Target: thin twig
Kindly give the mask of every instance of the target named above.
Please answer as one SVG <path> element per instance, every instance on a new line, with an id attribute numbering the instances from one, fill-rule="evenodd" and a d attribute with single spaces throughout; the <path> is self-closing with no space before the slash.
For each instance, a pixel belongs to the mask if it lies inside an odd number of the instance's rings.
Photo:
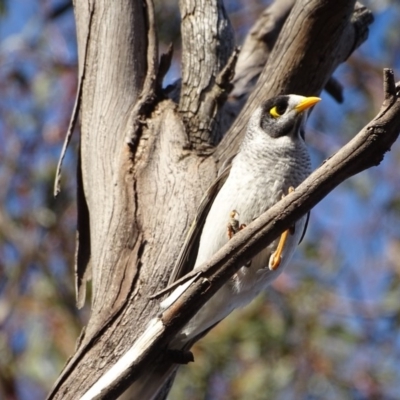
<path id="1" fill-rule="evenodd" d="M 68 128 L 60 156 L 57 166 L 55 178 L 54 189 L 53 193 L 54 197 L 57 197 L 61 190 L 61 182 L 62 164 L 75 127 L 77 122 L 81 101 L 82 95 L 82 91 L 86 70 L 86 63 L 90 38 L 92 27 L 92 21 L 94 13 L 94 3 L 93 7 L 90 11 L 87 37 L 85 47 L 85 51 L 83 61 L 82 70 L 79 78 L 77 91 L 76 95 L 73 109 Z"/>

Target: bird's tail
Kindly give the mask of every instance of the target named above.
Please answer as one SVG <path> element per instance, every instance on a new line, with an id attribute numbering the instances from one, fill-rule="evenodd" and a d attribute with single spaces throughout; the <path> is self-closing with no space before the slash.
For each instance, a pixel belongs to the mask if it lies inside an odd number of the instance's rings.
<path id="1" fill-rule="evenodd" d="M 129 389 L 130 400 L 161 400 L 166 398 L 171 388 L 179 365 L 168 363 L 161 363 L 143 373 L 141 377 L 135 382 L 132 385 Z"/>

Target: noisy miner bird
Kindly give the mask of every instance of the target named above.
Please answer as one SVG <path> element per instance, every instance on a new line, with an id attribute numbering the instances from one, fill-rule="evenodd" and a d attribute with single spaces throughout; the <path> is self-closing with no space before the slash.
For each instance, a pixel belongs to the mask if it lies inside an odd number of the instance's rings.
<path id="1" fill-rule="evenodd" d="M 171 278 L 171 283 L 188 273 L 192 268 L 190 262 L 197 236 L 201 233 L 197 256 L 193 268 L 195 270 L 205 263 L 225 244 L 234 233 L 254 220 L 302 182 L 311 172 L 310 158 L 305 142 L 304 127 L 307 115 L 305 111 L 321 100 L 317 97 L 305 97 L 297 95 L 282 95 L 267 100 L 251 115 L 243 141 L 237 154 L 232 160 L 231 164 L 223 171 L 206 193 L 199 208 L 197 216 L 181 252 Z M 307 216 L 304 216 L 290 229 L 282 234 L 281 238 L 269 244 L 246 265 L 241 268 L 197 313 L 182 330 L 170 345 L 172 349 L 187 348 L 191 341 L 201 336 L 235 309 L 246 305 L 271 283 L 285 269 L 305 231 Z M 184 284 L 175 289 L 161 304 L 162 309 L 169 308 L 188 285 Z M 146 392 L 146 398 L 152 398 L 154 393 Z M 147 389 L 155 383 L 148 379 Z M 168 379 L 168 374 L 162 374 L 164 378 Z"/>

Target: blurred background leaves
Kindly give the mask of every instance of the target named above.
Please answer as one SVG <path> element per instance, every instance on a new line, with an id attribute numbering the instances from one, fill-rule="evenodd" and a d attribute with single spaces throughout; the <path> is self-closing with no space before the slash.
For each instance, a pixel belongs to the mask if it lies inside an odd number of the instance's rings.
<path id="1" fill-rule="evenodd" d="M 396 399 L 400 390 L 400 301 L 400 145 L 396 144 L 379 167 L 360 174 L 339 187 L 313 210 L 309 229 L 289 271 L 281 276 L 268 291 L 245 309 L 234 313 L 193 348 L 196 363 L 181 369 L 170 399 Z M 65 160 L 61 194 L 56 200 L 51 196 L 55 169 L 73 105 L 77 81 L 77 58 L 74 20 L 71 2 L 51 0 L 0 0 L 0 337 L 0 399 L 42 400 L 57 377 L 67 357 L 71 355 L 81 328 L 88 317 L 89 307 L 79 312 L 75 308 L 73 280 L 74 233 L 76 220 L 75 200 L 76 134 Z M 368 41 L 334 74 L 344 87 L 345 102 L 340 105 L 323 92 L 323 101 L 312 114 L 307 133 L 315 167 L 344 144 L 375 115 L 382 101 L 382 67 L 394 67 L 396 79 L 400 80 L 400 7 L 397 1 L 370 0 L 363 3 L 373 10 L 375 17 Z M 180 77 L 179 11 L 177 2 L 156 0 L 161 53 L 172 41 L 175 47 L 174 60 L 166 79 L 167 84 Z M 236 0 L 226 3 L 239 43 L 268 2 Z"/>

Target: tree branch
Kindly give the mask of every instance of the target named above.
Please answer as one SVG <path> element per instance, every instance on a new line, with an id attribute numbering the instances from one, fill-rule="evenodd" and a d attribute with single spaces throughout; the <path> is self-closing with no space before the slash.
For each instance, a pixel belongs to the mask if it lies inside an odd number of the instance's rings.
<path id="1" fill-rule="evenodd" d="M 281 0 L 274 2 L 268 7 L 264 11 L 251 29 L 244 42 L 238 60 L 235 77 L 233 81 L 234 89 L 231 94 L 231 97 L 241 96 L 252 91 L 260 74 L 265 66 L 275 43 L 286 20 L 295 3 L 295 0 Z M 373 18 L 371 12 L 358 1 L 355 6 L 354 12 L 351 20 L 353 29 L 348 29 L 346 33 L 347 37 L 343 42 L 348 46 L 343 48 L 344 55 L 343 60 L 347 58 L 351 53 L 365 41 L 368 35 L 368 27 Z M 342 88 L 340 84 L 331 77 L 324 89 L 334 97 L 338 102 L 342 102 Z"/>
<path id="2" fill-rule="evenodd" d="M 216 142 L 220 131 L 218 127 L 218 103 L 214 101 L 213 96 L 206 96 L 214 89 L 216 76 L 225 66 L 234 49 L 234 34 L 222 0 L 203 0 L 199 2 L 192 0 L 180 0 L 180 6 L 182 22 L 181 28 L 182 34 L 182 83 L 179 108 L 191 143 L 196 148 L 208 148 L 210 143 Z"/>
<path id="3" fill-rule="evenodd" d="M 85 67 L 88 50 L 88 46 L 90 42 L 90 37 L 92 24 L 92 20 L 94 9 L 92 9 L 89 15 L 88 30 L 85 47 L 84 60 L 81 72 L 79 77 L 76 95 L 72 112 L 68 128 L 59 159 L 56 170 L 54 186 L 53 194 L 56 198 L 60 192 L 61 188 L 61 182 L 62 166 L 65 155 L 78 119 L 80 107 L 82 93 L 83 81 L 85 77 Z M 76 291 L 79 292 L 79 287 Z"/>
<path id="4" fill-rule="evenodd" d="M 156 98 L 156 90 L 158 70 L 158 46 L 156 34 L 154 11 L 153 0 L 148 0 L 145 2 L 147 11 L 145 15 L 146 16 L 147 38 L 148 42 L 146 56 L 147 65 L 146 74 L 140 96 L 137 102 L 133 104 L 132 110 L 129 114 L 129 118 L 127 130 L 126 142 L 130 145 L 133 156 L 135 155 L 136 145 L 137 147 L 143 121 L 151 114 Z"/>
<path id="5" fill-rule="evenodd" d="M 284 93 L 293 93 L 307 95 L 316 95 L 323 89 L 336 67 L 348 57 L 351 51 L 365 40 L 368 27 L 372 20 L 371 12 L 364 8 L 362 12 L 357 11 L 353 14 L 355 1 L 340 0 L 339 2 L 311 0 L 296 2 L 282 30 L 265 67 L 247 103 L 236 120 L 235 124 L 222 140 L 214 154 L 220 164 L 237 152 L 246 128 L 247 121 L 257 106 L 269 98 Z"/>
<path id="6" fill-rule="evenodd" d="M 155 86 L 157 45 L 155 35 L 151 0 L 145 2 L 126 0 L 119 2 L 118 6 L 111 6 L 107 0 L 96 0 L 93 14 L 89 47 L 84 58 L 84 47 L 88 33 L 88 22 L 92 3 L 85 0 L 76 0 L 74 4 L 76 16 L 80 71 L 85 61 L 85 77 L 82 90 L 81 125 L 81 174 L 78 179 L 78 193 L 80 200 L 80 210 L 84 210 L 84 224 L 80 223 L 77 261 L 90 257 L 90 263 L 93 267 L 92 302 L 90 320 L 74 354 L 68 362 L 51 391 L 48 398 L 76 398 L 82 383 L 92 377 L 101 356 L 93 357 L 88 356 L 95 345 L 117 318 L 128 301 L 137 277 L 138 259 L 144 249 L 140 230 L 137 225 L 137 207 L 132 176 L 131 150 L 140 138 L 142 116 L 146 114 L 148 101 Z M 85 265 L 78 265 L 82 277 Z M 86 250 L 90 248 L 90 256 L 85 255 Z M 131 146 L 127 145 L 126 138 Z"/>
<path id="7" fill-rule="evenodd" d="M 153 319 L 148 328 L 127 353 L 84 395 L 83 399 L 108 399 L 111 392 L 113 396 L 121 394 L 124 387 L 139 377 L 141 373 L 156 361 L 160 362 L 159 349 L 167 346 L 172 339 L 220 287 L 242 266 L 275 239 L 286 229 L 304 215 L 332 190 L 345 180 L 366 169 L 379 164 L 398 137 L 400 129 L 400 82 L 395 86 L 392 70 L 384 69 L 385 99 L 381 109 L 376 117 L 358 133 L 356 137 L 335 154 L 327 160 L 294 191 L 237 234 L 204 265 L 200 268 L 200 272 L 179 299 L 158 318 Z M 169 362 L 165 356 L 163 362 Z"/>
<path id="8" fill-rule="evenodd" d="M 250 93 L 253 90 L 259 76 L 265 66 L 271 51 L 282 28 L 294 4 L 295 0 L 276 0 L 269 6 L 264 11 L 254 24 L 244 41 L 239 54 L 232 82 L 233 89 L 222 109 L 219 124 L 222 137 L 229 129 L 246 102 Z"/>
<path id="9" fill-rule="evenodd" d="M 288 16 L 296 0 L 277 0 L 264 10 L 247 35 L 244 41 L 237 63 L 234 80 L 233 79 L 234 88 L 231 94 L 232 97 L 242 96 L 247 93 L 250 93 L 254 86 L 256 81 L 266 64 L 275 43 Z"/>

